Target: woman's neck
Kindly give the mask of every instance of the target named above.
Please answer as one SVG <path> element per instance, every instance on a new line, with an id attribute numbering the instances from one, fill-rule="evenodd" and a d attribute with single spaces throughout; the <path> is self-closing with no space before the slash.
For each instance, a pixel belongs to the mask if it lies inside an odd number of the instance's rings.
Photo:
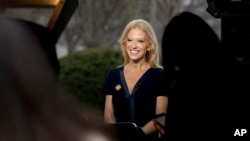
<path id="1" fill-rule="evenodd" d="M 129 62 L 129 63 L 125 65 L 125 68 L 132 71 L 137 71 L 146 70 L 150 68 L 150 65 L 146 62 L 139 62 L 137 63 L 133 62 Z"/>

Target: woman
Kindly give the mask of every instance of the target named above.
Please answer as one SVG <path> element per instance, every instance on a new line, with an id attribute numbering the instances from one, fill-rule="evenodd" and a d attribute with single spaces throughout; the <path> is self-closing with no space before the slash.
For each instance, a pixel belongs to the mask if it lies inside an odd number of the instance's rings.
<path id="1" fill-rule="evenodd" d="M 103 88 L 103 92 L 106 96 L 104 114 L 104 119 L 106 123 L 128 122 L 132 122 L 141 128 L 142 132 L 147 136 L 147 139 L 156 140 L 159 136 L 153 121 L 155 116 L 162 113 L 166 113 L 168 101 L 167 95 L 168 85 L 165 80 L 164 72 L 162 68 L 159 64 L 158 51 L 158 44 L 152 25 L 143 19 L 136 19 L 128 23 L 123 32 L 119 40 L 119 41 L 124 58 L 124 64 L 121 66 L 110 70 L 106 78 Z"/>

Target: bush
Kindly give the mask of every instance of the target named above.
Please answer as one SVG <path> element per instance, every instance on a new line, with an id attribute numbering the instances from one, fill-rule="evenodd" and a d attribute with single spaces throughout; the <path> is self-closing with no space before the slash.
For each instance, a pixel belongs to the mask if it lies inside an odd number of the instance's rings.
<path id="1" fill-rule="evenodd" d="M 105 96 L 101 92 L 102 88 L 106 75 L 109 70 L 122 64 L 123 63 L 122 54 L 119 49 L 103 48 L 95 48 L 91 49 L 87 49 L 83 51 L 76 52 L 64 57 L 59 60 L 61 66 L 59 78 L 60 83 L 68 92 L 72 94 L 82 103 L 90 105 L 99 109 L 103 110 L 104 106 Z"/>

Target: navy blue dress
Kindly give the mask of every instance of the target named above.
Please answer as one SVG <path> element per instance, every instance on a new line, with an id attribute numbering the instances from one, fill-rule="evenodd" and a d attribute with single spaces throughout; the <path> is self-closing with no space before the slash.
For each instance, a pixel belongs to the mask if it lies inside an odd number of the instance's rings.
<path id="1" fill-rule="evenodd" d="M 138 126 L 142 127 L 156 116 L 156 100 L 157 96 L 167 96 L 168 92 L 169 86 L 164 75 L 164 70 L 160 68 L 151 68 L 146 71 L 138 81 L 135 85 L 133 90 L 130 95 L 128 89 L 125 79 L 123 71 L 124 67 L 122 66 L 113 69 L 108 72 L 106 79 L 103 86 L 102 93 L 106 95 L 112 95 L 113 97 L 112 101 L 114 109 L 114 114 L 116 118 L 116 122 L 135 122 Z"/>

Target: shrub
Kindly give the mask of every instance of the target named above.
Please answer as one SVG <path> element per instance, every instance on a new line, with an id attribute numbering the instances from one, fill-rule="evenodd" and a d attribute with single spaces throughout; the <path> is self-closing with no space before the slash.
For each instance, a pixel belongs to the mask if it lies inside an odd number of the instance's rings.
<path id="1" fill-rule="evenodd" d="M 103 48 L 93 48 L 91 49 L 87 49 L 83 51 L 76 52 L 64 57 L 59 60 L 61 66 L 59 78 L 60 83 L 67 91 L 75 96 L 77 100 L 83 103 L 90 105 L 99 109 L 103 110 L 104 106 L 105 96 L 101 92 L 102 87 L 107 73 L 109 70 L 122 64 L 123 62 L 121 51 L 119 49 Z"/>

